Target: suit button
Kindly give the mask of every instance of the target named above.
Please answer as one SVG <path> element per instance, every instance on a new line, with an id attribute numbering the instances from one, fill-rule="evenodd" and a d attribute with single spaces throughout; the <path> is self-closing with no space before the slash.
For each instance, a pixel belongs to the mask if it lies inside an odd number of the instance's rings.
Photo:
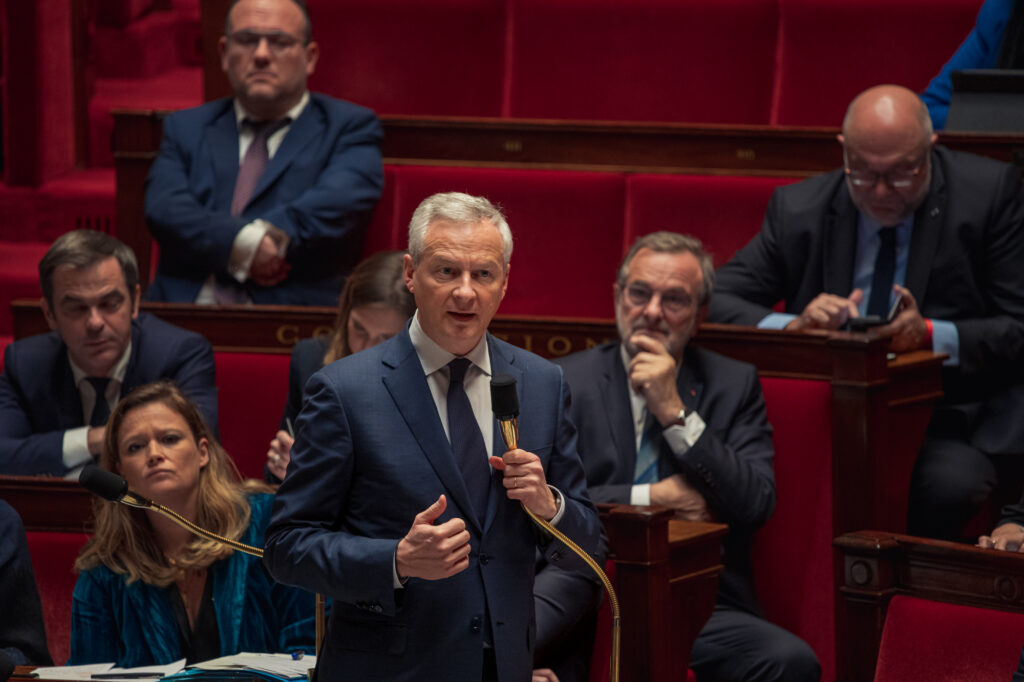
<path id="1" fill-rule="evenodd" d="M 471 619 L 471 631 L 475 633 L 481 632 L 482 628 L 482 620 L 480 616 L 476 616 Z"/>
<path id="2" fill-rule="evenodd" d="M 489 555 L 485 554 L 480 554 L 479 559 L 480 564 L 482 565 L 486 565 L 489 563 L 490 559 Z"/>

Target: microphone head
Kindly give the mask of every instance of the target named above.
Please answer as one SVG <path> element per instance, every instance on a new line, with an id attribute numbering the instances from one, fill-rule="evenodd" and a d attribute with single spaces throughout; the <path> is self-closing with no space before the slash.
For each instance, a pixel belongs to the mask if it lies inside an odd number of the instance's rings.
<path id="1" fill-rule="evenodd" d="M 82 471 L 79 478 L 79 483 L 89 491 L 105 499 L 116 502 L 123 498 L 128 491 L 128 485 L 126 480 L 120 476 L 94 465 L 88 465 Z"/>
<path id="2" fill-rule="evenodd" d="M 491 383 L 491 392 L 492 410 L 498 420 L 510 420 L 519 416 L 519 404 L 515 378 L 507 374 L 499 374 L 493 376 Z"/>

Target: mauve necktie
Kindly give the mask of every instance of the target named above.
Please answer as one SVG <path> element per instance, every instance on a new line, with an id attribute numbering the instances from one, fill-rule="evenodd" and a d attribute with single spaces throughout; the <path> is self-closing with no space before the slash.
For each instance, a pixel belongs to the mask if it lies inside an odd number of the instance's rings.
<path id="1" fill-rule="evenodd" d="M 243 160 L 239 168 L 231 206 L 231 216 L 241 215 L 252 196 L 258 182 L 268 163 L 268 152 L 267 141 L 269 137 L 289 123 L 290 119 L 286 118 L 274 121 L 254 122 L 247 120 L 243 123 L 253 129 L 254 137 L 244 156 Z"/>
<path id="2" fill-rule="evenodd" d="M 110 408 L 106 396 L 106 391 L 110 383 L 111 379 L 106 377 L 87 377 L 86 379 L 92 386 L 95 392 L 95 401 L 89 424 L 90 427 L 97 427 L 105 425 L 110 415 Z"/>
<path id="3" fill-rule="evenodd" d="M 871 292 L 866 314 L 884 317 L 888 314 L 891 293 L 893 289 L 896 255 L 896 227 L 885 227 L 879 230 L 880 244 L 876 259 L 872 280 Z"/>
<path id="4" fill-rule="evenodd" d="M 470 361 L 465 358 L 456 358 L 449 363 L 450 380 L 447 396 L 447 408 L 450 440 L 456 463 L 461 472 L 468 490 L 478 521 L 483 522 L 486 513 L 490 483 L 490 467 L 487 456 L 487 452 L 481 431 L 464 388 L 464 380 Z"/>

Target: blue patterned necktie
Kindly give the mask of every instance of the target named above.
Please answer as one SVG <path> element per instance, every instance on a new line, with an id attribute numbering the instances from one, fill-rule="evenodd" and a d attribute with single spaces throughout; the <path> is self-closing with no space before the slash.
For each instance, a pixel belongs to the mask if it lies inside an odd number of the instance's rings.
<path id="1" fill-rule="evenodd" d="M 478 520 L 482 522 L 486 514 L 490 484 L 490 467 L 483 437 L 464 387 L 464 380 L 470 361 L 465 358 L 456 358 L 449 363 L 450 380 L 447 396 L 447 405 L 449 434 L 455 461 L 461 472 L 472 502 Z"/>
<path id="2" fill-rule="evenodd" d="M 110 415 L 110 407 L 107 401 L 106 395 L 106 391 L 111 379 L 106 377 L 87 377 L 86 379 L 92 386 L 95 392 L 95 400 L 94 407 L 91 414 L 89 425 L 91 427 L 97 427 L 105 425 Z"/>
<path id="3" fill-rule="evenodd" d="M 648 411 L 640 444 L 637 450 L 634 477 L 634 484 L 646 484 L 658 482 L 658 462 L 660 446 L 659 439 L 660 425 Z"/>

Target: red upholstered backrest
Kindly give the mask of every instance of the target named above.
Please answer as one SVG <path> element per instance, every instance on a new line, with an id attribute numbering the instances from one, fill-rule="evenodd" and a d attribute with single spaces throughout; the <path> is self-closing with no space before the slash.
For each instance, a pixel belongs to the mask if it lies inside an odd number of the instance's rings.
<path id="1" fill-rule="evenodd" d="M 851 98 L 864 89 L 882 83 L 896 83 L 920 92 L 946 62 L 971 29 L 982 0 L 779 0 L 780 16 L 775 102 L 770 123 L 783 125 L 839 126 Z"/>
<path id="2" fill-rule="evenodd" d="M 19 298 L 39 299 L 42 295 L 39 283 L 38 264 L 50 244 L 33 242 L 0 242 L 0 335 L 9 335 L 13 333 L 13 321 L 9 302 Z"/>
<path id="3" fill-rule="evenodd" d="M 757 590 L 767 618 L 804 639 L 815 650 L 827 680 L 834 668 L 834 627 L 832 527 L 831 448 L 831 385 L 825 381 L 772 378 L 762 378 L 768 417 L 774 429 L 775 470 L 777 501 L 774 515 L 756 535 L 752 561 Z"/>
<path id="4" fill-rule="evenodd" d="M 215 352 L 218 390 L 218 414 L 221 442 L 245 478 L 262 479 L 269 443 L 278 429 L 287 396 L 289 355 L 283 354 Z"/>
<path id="5" fill-rule="evenodd" d="M 26 535 L 41 600 L 49 648 L 55 665 L 63 665 L 69 656 L 72 595 L 77 576 L 73 570 L 74 560 L 90 536 L 82 533 L 46 532 L 28 531 Z"/>
<path id="6" fill-rule="evenodd" d="M 509 0 L 510 67 L 506 116 L 579 119 L 707 122 L 762 124 L 768 123 L 776 42 L 777 0 L 526 0 Z"/>
<path id="7" fill-rule="evenodd" d="M 932 601 L 901 595 L 892 598 L 888 608 L 880 646 L 875 678 L 875 682 L 962 682 L 970 680 L 1009 680 L 1017 668 L 1024 632 L 1024 614 L 999 611 Z"/>
<path id="8" fill-rule="evenodd" d="M 638 174 L 627 177 L 626 190 L 625 251 L 639 236 L 660 230 L 686 233 L 701 238 L 705 248 L 713 255 L 716 266 L 725 263 L 760 230 L 766 207 L 774 188 L 797 181 L 793 178 L 698 175 L 657 175 Z"/>
<path id="9" fill-rule="evenodd" d="M 625 176 L 616 173 L 415 166 L 395 166 L 395 219 L 400 226 L 407 226 L 413 211 L 424 198 L 437 192 L 456 191 L 485 196 L 503 208 L 514 236 L 514 245 L 508 290 L 499 310 L 503 314 L 544 315 L 574 317 L 613 317 L 611 284 L 621 255 Z"/>
<path id="10" fill-rule="evenodd" d="M 319 63 L 309 83 L 311 89 L 360 103 L 382 114 L 500 116 L 505 50 L 505 13 L 503 0 L 348 0 L 308 0 L 308 6 L 321 54 Z"/>

